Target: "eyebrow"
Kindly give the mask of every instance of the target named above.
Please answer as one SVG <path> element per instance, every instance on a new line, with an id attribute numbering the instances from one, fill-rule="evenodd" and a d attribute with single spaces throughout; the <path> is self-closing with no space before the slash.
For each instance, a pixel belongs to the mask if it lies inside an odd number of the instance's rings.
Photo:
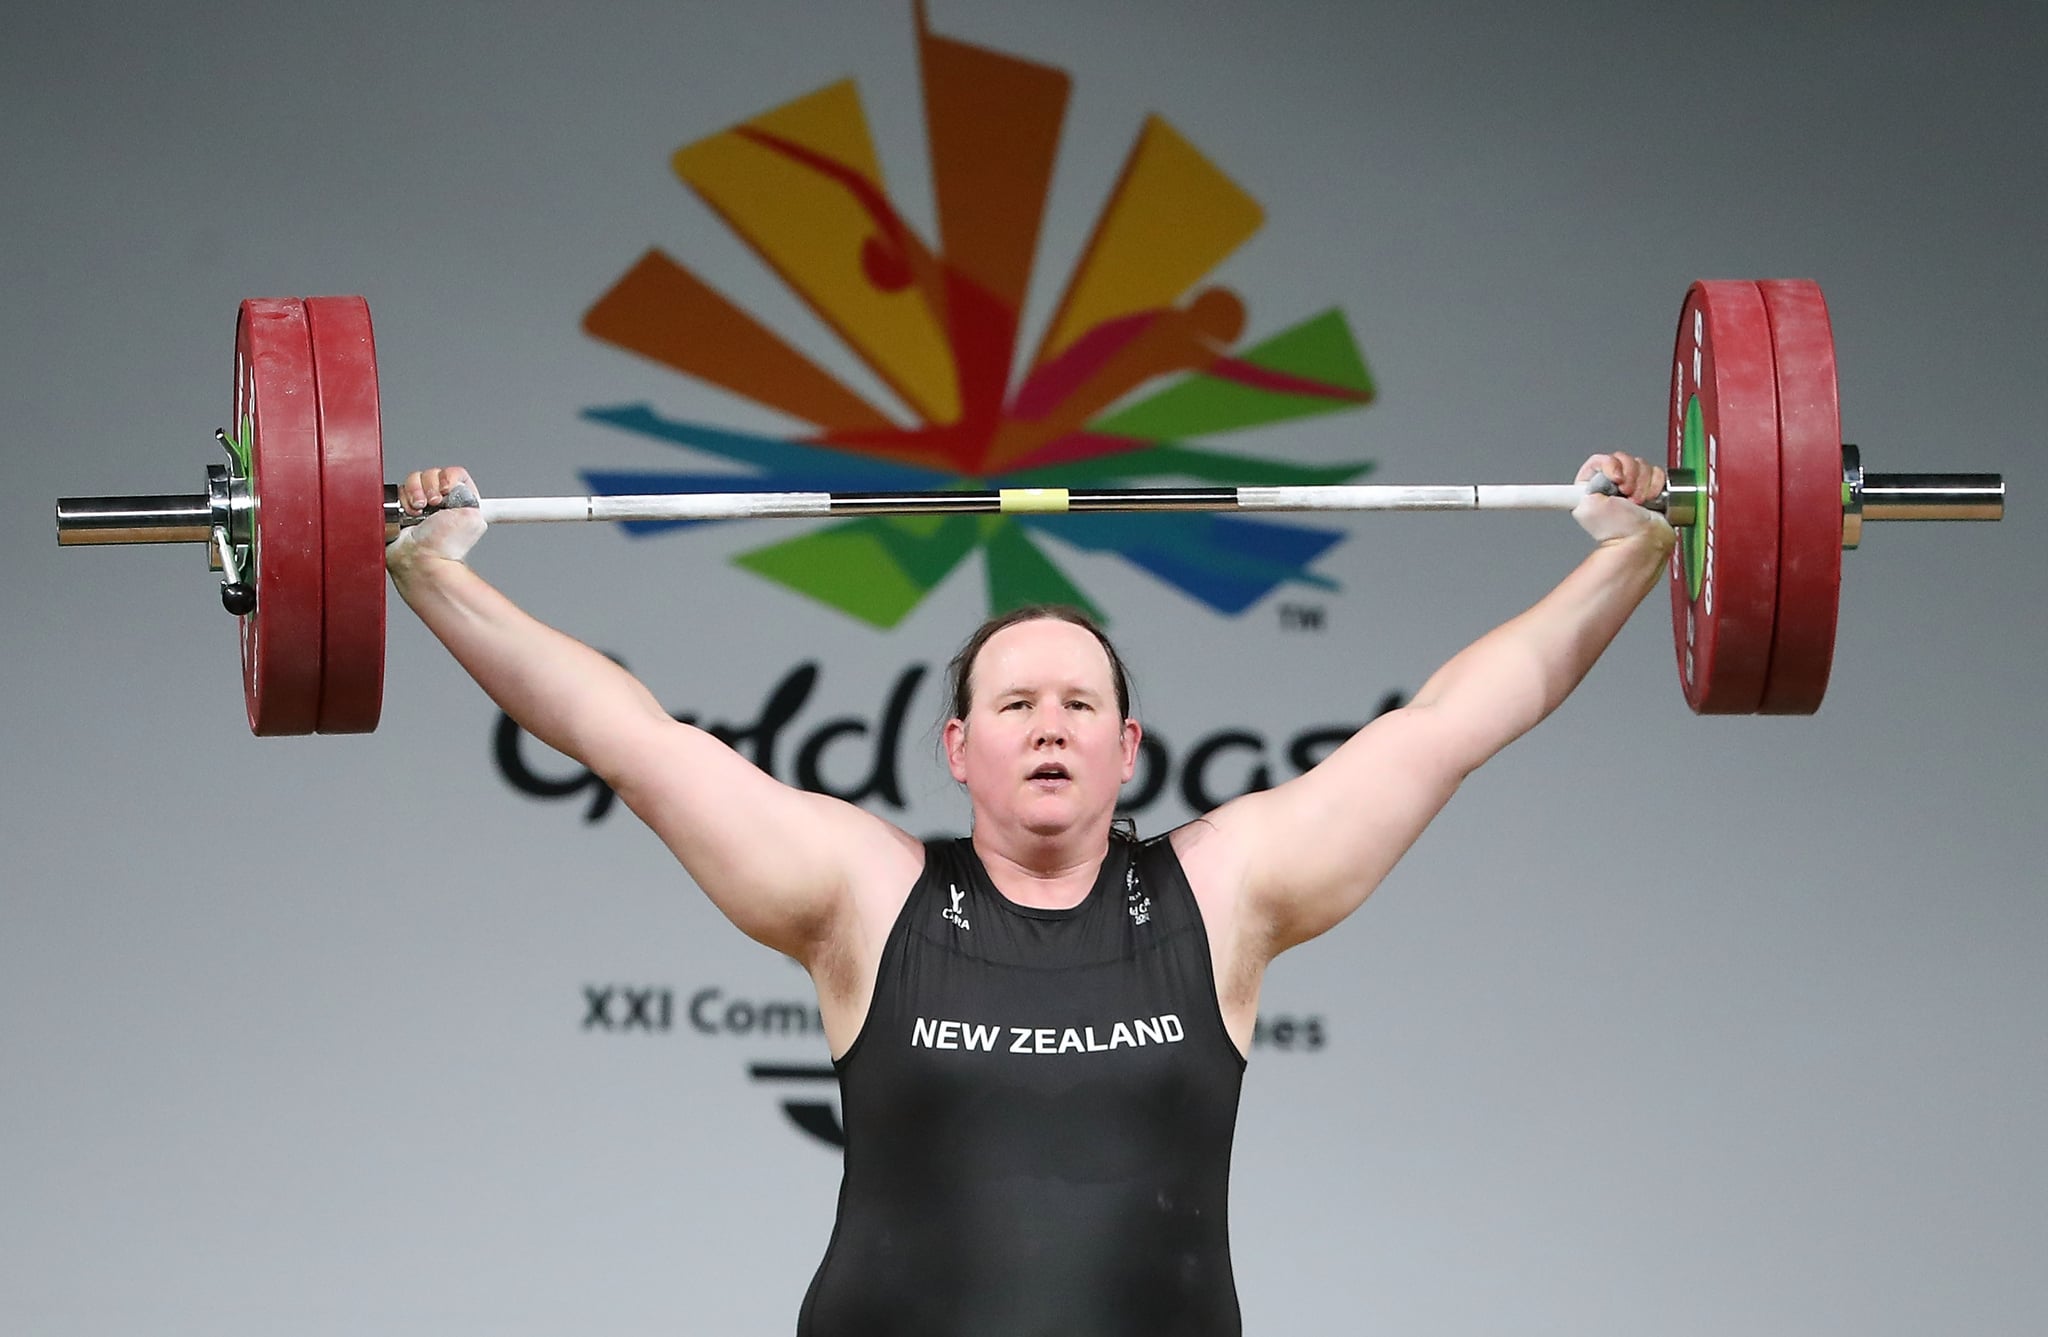
<path id="1" fill-rule="evenodd" d="M 1023 697 L 1033 697 L 1050 690 L 1067 699 L 1085 699 L 1095 703 L 1108 699 L 1100 690 L 1090 687 L 1070 684 L 1062 687 L 1049 687 L 1043 688 L 1027 684 L 1011 684 L 994 690 L 991 695 L 992 700 L 1001 701 Z"/>

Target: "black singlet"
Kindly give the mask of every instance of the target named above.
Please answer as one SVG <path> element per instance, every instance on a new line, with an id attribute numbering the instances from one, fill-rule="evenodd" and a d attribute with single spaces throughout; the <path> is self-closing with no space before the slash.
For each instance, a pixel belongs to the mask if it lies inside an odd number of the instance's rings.
<path id="1" fill-rule="evenodd" d="M 999 894 L 967 840 L 927 842 L 926 864 L 883 949 L 872 1003 L 859 1037 L 837 1064 L 847 1141 L 836 1228 L 798 1319 L 798 1337 L 1234 1337 L 1242 1331 L 1229 1256 L 1226 1209 L 1230 1150 L 1244 1062 L 1223 1025 L 1201 913 L 1166 839 L 1139 844 L 1115 837 L 1090 895 L 1073 910 L 1026 909 Z"/>

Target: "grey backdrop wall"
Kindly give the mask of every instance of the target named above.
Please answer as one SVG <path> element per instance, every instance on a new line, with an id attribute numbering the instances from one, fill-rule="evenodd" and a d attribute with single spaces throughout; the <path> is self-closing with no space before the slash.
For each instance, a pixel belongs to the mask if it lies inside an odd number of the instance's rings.
<path id="1" fill-rule="evenodd" d="M 2040 485 L 2046 19 L 2040 6 L 934 4 L 939 31 L 1066 68 L 1076 80 L 1030 313 L 1042 325 L 1143 115 L 1162 113 L 1267 207 L 1267 225 L 1217 276 L 1248 296 L 1254 334 L 1341 304 L 1381 382 L 1375 407 L 1261 435 L 1249 448 L 1296 460 L 1373 457 L 1394 481 L 1564 479 L 1594 447 L 1659 448 L 1672 319 L 1694 276 L 1812 275 L 1834 305 L 1847 433 L 1877 467 L 2004 470 L 2015 500 L 2003 526 L 1887 528 L 1851 555 L 1831 700 L 1812 720 L 1694 720 L 1676 693 L 1660 593 L 1561 714 L 1478 776 L 1362 913 L 1273 972 L 1234 1163 L 1236 1256 L 1250 1332 L 2035 1334 L 2048 1324 L 2044 911 L 2043 607 L 2029 525 Z M 786 1023 L 806 981 L 725 925 L 630 817 L 517 793 L 493 761 L 493 709 L 395 603 L 385 726 L 370 738 L 254 741 L 243 731 L 232 630 L 194 551 L 58 551 L 48 517 L 57 495 L 193 490 L 227 406 L 230 322 L 244 295 L 362 291 L 378 315 L 390 469 L 459 460 L 501 493 L 574 492 L 581 467 L 672 467 L 675 455 L 579 418 L 582 407 L 628 401 L 753 431 L 788 430 L 771 415 L 590 341 L 580 312 L 648 245 L 679 255 L 849 380 L 863 374 L 667 171 L 674 148 L 840 77 L 856 76 L 895 196 L 929 229 L 910 10 L 897 2 L 748 4 L 48 6 L 9 14 L 0 41 L 6 524 L 0 896 L 0 1332 L 51 1334 L 786 1332 L 829 1229 L 838 1158 L 781 1107 L 831 1104 L 822 1038 Z M 1364 520 L 1314 568 L 1334 589 L 1296 588 L 1227 620 L 1105 557 L 1063 553 L 1132 648 L 1146 721 L 1177 747 L 1233 726 L 1269 741 L 1351 720 L 1541 593 L 1585 548 L 1556 518 Z M 672 709 L 743 722 L 795 665 L 821 667 L 787 747 L 841 716 L 873 721 L 906 668 L 939 662 L 983 610 L 978 579 L 963 571 L 893 632 L 876 632 L 730 565 L 758 537 L 729 526 L 639 542 L 608 529 L 491 535 L 478 564 L 537 613 L 627 660 Z M 902 742 L 911 830 L 957 829 L 964 813 L 929 754 L 938 699 L 926 684 Z M 1155 830 L 1189 815 L 1172 791 L 1144 815 Z M 1281 606 L 1315 610 L 1321 631 L 1289 630 Z"/>

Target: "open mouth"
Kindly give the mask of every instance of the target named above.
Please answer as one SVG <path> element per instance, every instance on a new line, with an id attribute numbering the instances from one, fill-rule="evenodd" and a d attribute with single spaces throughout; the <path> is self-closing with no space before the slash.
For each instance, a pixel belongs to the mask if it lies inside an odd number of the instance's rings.
<path id="1" fill-rule="evenodd" d="M 1035 768 L 1028 778 L 1033 781 L 1065 781 L 1071 778 L 1067 768 L 1055 763 L 1048 763 Z"/>

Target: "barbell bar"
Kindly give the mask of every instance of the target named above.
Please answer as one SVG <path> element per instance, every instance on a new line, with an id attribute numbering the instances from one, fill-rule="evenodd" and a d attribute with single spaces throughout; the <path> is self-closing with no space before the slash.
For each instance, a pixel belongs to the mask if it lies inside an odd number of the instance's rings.
<path id="1" fill-rule="evenodd" d="M 1682 306 L 1673 366 L 1665 495 L 1657 503 L 1680 534 L 1670 576 L 1677 666 L 1688 703 L 1698 713 L 1813 713 L 1826 692 L 1837 622 L 1841 551 L 1858 546 L 1864 521 L 2002 519 L 2005 483 L 1999 474 L 1865 474 L 1857 447 L 1841 443 L 1832 330 L 1819 286 L 1805 280 L 1697 281 Z M 374 336 L 362 297 L 245 300 L 237 321 L 234 433 L 218 432 L 230 463 L 208 467 L 205 493 L 62 498 L 55 509 L 59 544 L 199 543 L 223 574 L 222 601 L 240 622 L 247 715 L 257 735 L 369 732 L 381 713 L 385 602 L 382 547 L 415 518 L 399 508 L 396 488 L 383 482 Z M 804 518 L 886 515 L 1194 511 L 1269 512 L 1571 510 L 1589 485 L 1484 485 L 1116 488 L 1021 488 L 920 492 L 739 492 L 597 497 L 486 498 L 479 504 L 489 523 Z"/>
<path id="2" fill-rule="evenodd" d="M 1458 485 L 1342 485 L 1092 489 L 1028 488 L 918 492 L 754 492 L 483 498 L 478 507 L 489 524 L 680 521 L 755 518 L 825 518 L 867 515 L 1064 513 L 1161 511 L 1410 512 L 1521 510 L 1570 511 L 1592 488 L 1582 484 Z M 223 488 L 217 493 L 60 498 L 56 513 L 60 546 L 178 543 L 212 544 L 219 529 L 236 548 L 248 545 L 254 507 L 245 481 L 216 465 Z M 1974 474 L 1864 474 L 1852 487 L 1861 520 L 1994 520 L 2001 517 L 2004 490 L 1998 475 Z M 1690 471 L 1672 470 L 1665 494 L 1650 505 L 1680 527 L 1692 524 L 1701 487 Z M 386 485 L 383 506 L 386 540 L 426 518 L 402 511 L 396 485 Z M 1854 547 L 1845 524 L 1843 547 Z"/>

